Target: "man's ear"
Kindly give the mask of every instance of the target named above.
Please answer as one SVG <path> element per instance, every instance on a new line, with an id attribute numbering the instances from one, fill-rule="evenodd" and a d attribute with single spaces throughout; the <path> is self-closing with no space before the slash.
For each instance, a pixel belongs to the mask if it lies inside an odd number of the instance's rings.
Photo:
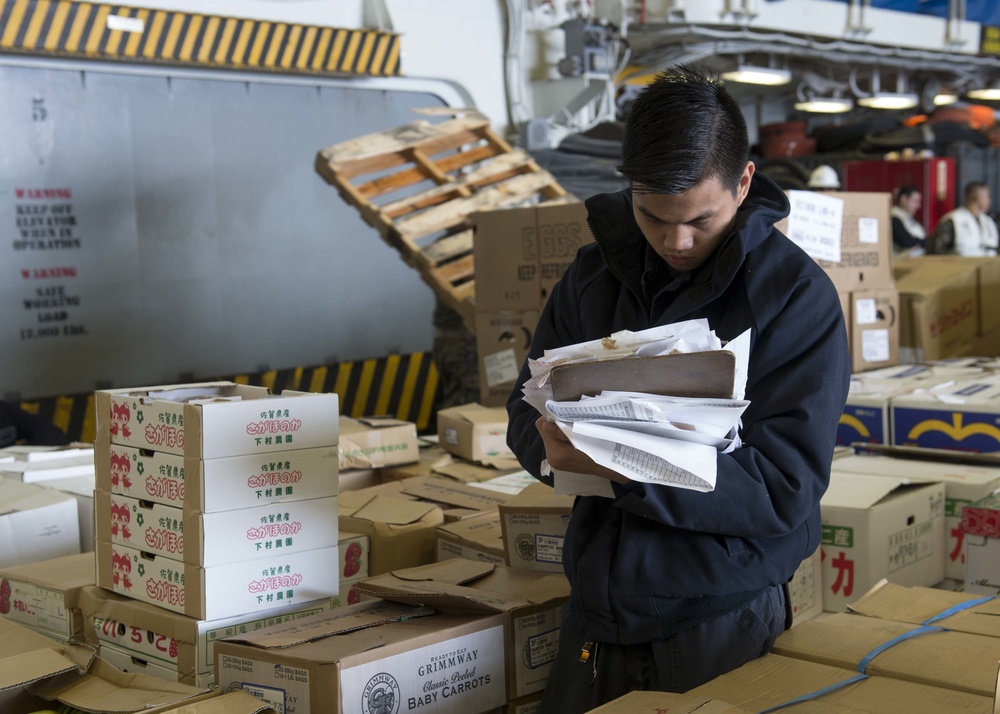
<path id="1" fill-rule="evenodd" d="M 743 173 L 739 181 L 737 193 L 738 205 L 742 204 L 748 194 L 752 178 L 755 171 L 755 165 L 752 161 L 748 161 Z"/>

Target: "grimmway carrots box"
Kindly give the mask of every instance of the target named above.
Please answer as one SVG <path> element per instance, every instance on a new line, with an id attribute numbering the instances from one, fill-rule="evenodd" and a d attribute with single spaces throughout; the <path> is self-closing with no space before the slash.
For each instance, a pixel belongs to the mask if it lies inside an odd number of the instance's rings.
<path id="1" fill-rule="evenodd" d="M 239 688 L 264 700 L 280 712 L 300 714 L 374 714 L 381 712 L 425 712 L 435 714 L 467 714 L 491 711 L 507 702 L 502 615 L 437 615 L 429 608 L 413 607 L 376 600 L 350 606 L 322 615 L 218 642 L 215 649 L 217 682 L 223 691 Z"/>
<path id="2" fill-rule="evenodd" d="M 273 607 L 263 612 L 215 620 L 200 620 L 167 610 L 159 606 L 125 597 L 100 587 L 88 586 L 81 591 L 78 601 L 85 626 L 83 633 L 87 643 L 102 648 L 111 645 L 139 659 L 175 672 L 175 681 L 197 685 L 199 679 L 214 672 L 214 648 L 216 641 L 230 636 L 252 632 L 276 625 L 327 612 L 331 609 L 331 598 L 324 598 L 302 604 Z"/>
<path id="3" fill-rule="evenodd" d="M 266 558 L 273 553 L 295 553 L 336 546 L 339 539 L 337 497 L 295 501 L 213 513 L 186 512 L 181 509 L 99 491 L 96 496 L 97 536 L 99 541 L 109 542 L 206 568 L 247 560 Z"/>
<path id="4" fill-rule="evenodd" d="M 70 639 L 81 639 L 84 634 L 83 618 L 77 604 L 78 593 L 86 586 L 94 586 L 94 553 L 84 553 L 29 564 L 13 566 L 0 570 L 0 615 L 30 627 L 39 632 L 64 642 Z"/>
<path id="5" fill-rule="evenodd" d="M 97 573 L 99 586 L 201 620 L 213 620 L 263 612 L 276 606 L 301 604 L 337 595 L 339 584 L 336 569 L 330 566 L 338 560 L 337 546 L 296 553 L 273 553 L 265 558 L 203 568 L 107 542 L 97 542 Z"/>
<path id="6" fill-rule="evenodd" d="M 111 444 L 95 452 L 96 483 L 99 490 L 195 511 L 210 512 L 338 495 L 338 454 L 335 446 L 205 460 L 131 447 Z"/>
<path id="7" fill-rule="evenodd" d="M 111 443 L 205 459 L 335 446 L 338 440 L 338 398 L 336 394 L 319 394 L 287 391 L 280 395 L 272 395 L 269 389 L 226 382 L 216 382 L 100 391 L 94 393 L 97 416 L 96 446 L 99 450 Z"/>

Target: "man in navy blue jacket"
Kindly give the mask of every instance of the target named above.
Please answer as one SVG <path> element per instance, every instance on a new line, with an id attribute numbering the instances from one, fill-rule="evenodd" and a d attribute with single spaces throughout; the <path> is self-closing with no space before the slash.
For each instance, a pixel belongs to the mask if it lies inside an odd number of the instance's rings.
<path id="1" fill-rule="evenodd" d="M 845 403 L 850 375 L 850 356 L 840 303 L 832 283 L 812 259 L 773 227 L 790 209 L 784 193 L 749 162 L 747 127 L 738 106 L 721 83 L 689 68 L 675 68 L 660 75 L 636 100 L 626 126 L 620 170 L 630 181 L 630 189 L 586 201 L 595 243 L 582 248 L 545 305 L 529 354 L 535 359 L 547 349 L 694 318 L 705 318 L 723 341 L 751 329 L 751 347 L 741 448 L 718 456 L 717 486 L 710 494 L 636 482 L 594 463 L 522 399 L 519 387 L 508 401 L 508 442 L 524 468 L 543 481 L 552 483 L 539 469 L 544 458 L 552 469 L 594 474 L 610 479 L 615 498 L 578 497 L 567 532 L 563 560 L 573 593 L 563 613 L 559 648 L 541 711 L 580 713 L 635 689 L 685 691 L 768 652 L 776 636 L 791 623 L 786 584 L 800 564 L 820 543 L 820 499 L 827 487 L 837 424 Z M 530 377 L 525 364 L 518 385 Z"/>

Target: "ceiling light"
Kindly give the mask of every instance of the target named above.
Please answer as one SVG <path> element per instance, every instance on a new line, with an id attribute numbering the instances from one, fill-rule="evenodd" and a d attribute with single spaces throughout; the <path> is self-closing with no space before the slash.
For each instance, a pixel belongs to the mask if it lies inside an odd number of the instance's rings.
<path id="1" fill-rule="evenodd" d="M 813 113 L 826 113 L 830 114 L 850 112 L 854 106 L 853 101 L 849 99 L 836 97 L 815 97 L 793 104 L 796 110 Z"/>
<path id="2" fill-rule="evenodd" d="M 1000 86 L 995 85 L 993 86 L 967 91 L 967 96 L 974 99 L 994 101 L 1000 100 Z"/>
<path id="3" fill-rule="evenodd" d="M 722 73 L 721 77 L 725 80 L 742 83 L 773 86 L 785 85 L 791 81 L 792 75 L 789 70 L 740 64 L 736 70 Z"/>
<path id="4" fill-rule="evenodd" d="M 939 93 L 935 96 L 933 101 L 936 106 L 944 106 L 956 103 L 958 100 L 957 94 L 945 92 L 946 93 Z"/>
<path id="5" fill-rule="evenodd" d="M 885 109 L 894 109 L 899 110 L 913 108 L 918 104 L 919 100 L 918 96 L 912 93 L 890 92 L 883 92 L 879 91 L 872 94 L 872 96 L 859 98 L 857 103 L 870 108 Z"/>

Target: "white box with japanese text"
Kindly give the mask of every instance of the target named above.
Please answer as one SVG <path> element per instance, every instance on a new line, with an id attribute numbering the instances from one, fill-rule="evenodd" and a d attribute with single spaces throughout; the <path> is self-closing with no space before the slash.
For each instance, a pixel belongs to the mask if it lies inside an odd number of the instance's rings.
<path id="1" fill-rule="evenodd" d="M 95 561 L 93 553 L 83 553 L 39 562 L 8 567 L 0 570 L 0 615 L 20 623 L 46 635 L 64 642 L 70 639 L 81 639 L 84 634 L 83 620 L 76 604 L 79 591 L 87 585 L 93 585 L 95 581 L 94 567 Z"/>

